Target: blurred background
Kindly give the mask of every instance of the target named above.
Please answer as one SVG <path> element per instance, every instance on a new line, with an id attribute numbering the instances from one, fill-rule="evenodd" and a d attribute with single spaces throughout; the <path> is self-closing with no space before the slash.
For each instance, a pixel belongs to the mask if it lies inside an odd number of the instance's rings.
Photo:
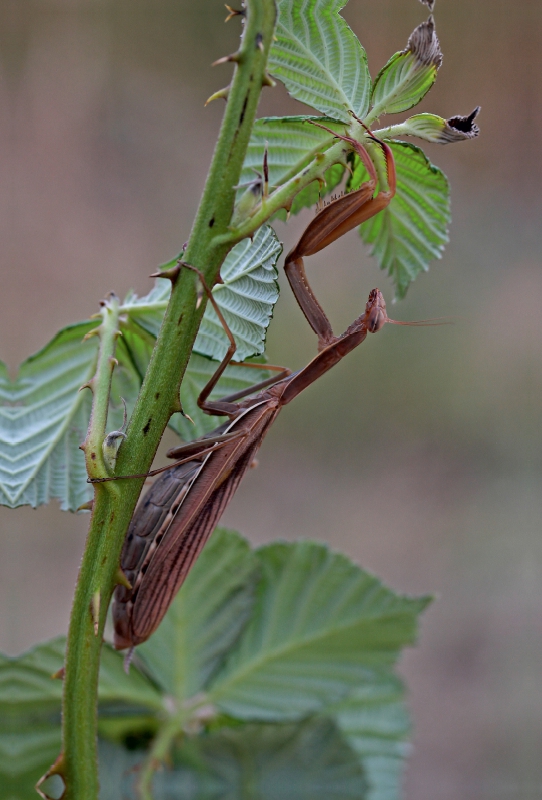
<path id="1" fill-rule="evenodd" d="M 250 472 L 223 520 L 258 544 L 277 538 L 315 538 L 345 552 L 399 592 L 435 592 L 439 599 L 424 615 L 420 644 L 401 661 L 414 719 L 414 751 L 406 779 L 406 800 L 542 798 L 542 539 L 540 532 L 542 337 L 539 321 L 542 299 L 541 160 L 542 128 L 542 5 L 534 0 L 437 0 L 434 15 L 445 58 L 435 86 L 418 109 L 449 117 L 482 105 L 480 139 L 447 147 L 425 146 L 426 153 L 452 180 L 452 239 L 442 258 L 410 288 L 407 299 L 388 310 L 400 320 L 452 315 L 455 325 L 420 329 L 387 327 L 285 409 L 261 449 L 259 469 Z M 238 20 L 225 25 L 223 0 L 3 0 L 0 9 L 0 224 L 2 237 L 0 354 L 13 370 L 65 325 L 88 317 L 108 290 L 148 292 L 148 273 L 178 252 L 189 233 L 223 111 L 221 100 L 204 109 L 205 98 L 229 81 L 229 66 L 210 68 L 211 62 L 233 50 L 239 35 Z M 12 654 L 65 630 L 88 519 L 51 508 L 0 510 L 0 649 Z M 312 281 L 336 328 L 343 328 L 360 313 L 369 290 L 377 285 L 391 298 L 391 286 L 353 232 L 306 264 Z M 415 0 L 351 0 L 343 13 L 366 47 L 372 76 L 406 41 L 427 10 Z M 297 369 L 314 354 L 314 338 L 286 289 L 279 302 L 269 336 L 269 359 Z M 279 87 L 264 90 L 259 115 L 306 112 Z M 312 215 L 312 211 L 276 229 L 289 249 Z"/>

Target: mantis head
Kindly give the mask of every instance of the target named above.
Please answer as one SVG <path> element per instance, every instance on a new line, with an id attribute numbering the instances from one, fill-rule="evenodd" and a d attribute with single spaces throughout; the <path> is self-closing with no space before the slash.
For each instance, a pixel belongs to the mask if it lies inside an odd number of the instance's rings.
<path id="1" fill-rule="evenodd" d="M 365 316 L 365 324 L 368 332 L 377 332 L 387 323 L 410 326 L 420 326 L 450 324 L 450 320 L 445 320 L 433 319 L 417 321 L 399 321 L 388 318 L 385 300 L 380 290 L 376 288 L 371 291 L 366 305 Z"/>
<path id="2" fill-rule="evenodd" d="M 372 332 L 376 332 L 380 330 L 389 319 L 386 310 L 386 304 L 383 296 L 380 290 L 378 288 L 371 290 L 366 306 L 365 314 L 367 331 Z"/>

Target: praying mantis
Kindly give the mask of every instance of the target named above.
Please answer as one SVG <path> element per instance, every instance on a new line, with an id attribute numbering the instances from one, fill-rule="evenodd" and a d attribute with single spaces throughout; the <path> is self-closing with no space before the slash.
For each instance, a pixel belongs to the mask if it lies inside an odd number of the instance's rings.
<path id="1" fill-rule="evenodd" d="M 183 267 L 196 273 L 224 329 L 230 343 L 226 355 L 198 397 L 198 405 L 207 414 L 228 416 L 228 421 L 196 441 L 171 449 L 167 456 L 177 459 L 176 463 L 148 474 L 164 473 L 153 485 L 136 511 L 130 525 L 121 556 L 121 567 L 129 585 L 116 585 L 113 604 L 114 644 L 116 649 L 132 648 L 147 640 L 158 626 L 252 462 L 266 434 L 282 408 L 365 340 L 368 332 L 378 332 L 387 322 L 412 326 L 420 323 L 397 322 L 388 317 L 382 293 L 376 288 L 371 291 L 364 311 L 341 335 L 336 336 L 305 275 L 303 258 L 319 251 L 348 231 L 384 208 L 395 193 L 395 169 L 390 147 L 376 139 L 384 152 L 388 175 L 388 189 L 374 196 L 377 180 L 376 169 L 363 145 L 350 137 L 333 134 L 347 143 L 358 153 L 369 173 L 369 179 L 356 191 L 336 199 L 317 214 L 286 259 L 285 270 L 296 300 L 318 338 L 318 353 L 304 368 L 293 374 L 285 367 L 266 367 L 280 374 L 247 389 L 217 400 L 210 400 L 210 395 L 233 357 L 236 349 L 235 341 L 200 270 L 180 260 L 170 276 L 173 281 Z M 143 476 L 117 476 L 96 481 Z"/>

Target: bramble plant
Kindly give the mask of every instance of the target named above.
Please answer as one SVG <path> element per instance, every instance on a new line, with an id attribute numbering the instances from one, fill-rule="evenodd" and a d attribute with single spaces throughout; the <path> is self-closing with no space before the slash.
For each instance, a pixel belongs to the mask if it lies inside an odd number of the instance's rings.
<path id="1" fill-rule="evenodd" d="M 402 684 L 393 669 L 402 649 L 415 641 L 418 617 L 430 599 L 398 596 L 347 558 L 313 542 L 275 543 L 254 551 L 237 533 L 217 528 L 155 633 L 138 647 L 128 675 L 121 655 L 103 640 L 109 604 L 116 585 L 131 586 L 120 568 L 121 551 L 145 478 L 112 479 L 148 473 L 166 425 L 188 442 L 216 429 L 224 420 L 203 413 L 196 400 L 228 350 L 227 335 L 192 270 L 176 268 L 180 260 L 199 269 L 236 341 L 235 361 L 255 359 L 256 365 L 229 364 L 212 398 L 239 393 L 271 376 L 263 361 L 266 333 L 278 295 L 277 264 L 282 249 L 270 221 L 316 204 L 343 186 L 343 193 L 323 207 L 306 233 L 287 261 L 287 267 L 316 251 L 361 222 L 360 233 L 402 299 L 413 279 L 443 252 L 449 220 L 449 190 L 446 178 L 406 136 L 443 144 L 475 138 L 477 111 L 447 120 L 426 112 L 381 128 L 380 118 L 416 107 L 434 83 L 442 58 L 432 15 L 414 30 L 404 50 L 394 54 L 372 82 L 364 49 L 339 13 L 347 0 L 246 0 L 242 9 L 229 11 L 244 26 L 238 51 L 218 61 L 234 65 L 232 82 L 209 99 L 226 99 L 224 118 L 205 187 L 188 242 L 146 296 L 107 297 L 95 319 L 63 328 L 45 348 L 22 364 L 15 382 L 1 366 L 0 501 L 11 508 L 59 500 L 64 510 L 91 509 L 90 527 L 75 594 L 68 636 L 38 645 L 20 657 L 0 660 L 0 781 L 6 797 L 32 798 L 37 779 L 41 797 L 97 800 L 99 755 L 102 798 L 138 795 L 142 797 L 344 797 L 390 800 L 400 797 L 401 771 L 410 729 Z M 280 79 L 293 97 L 319 114 L 255 119 L 260 92 Z M 321 230 L 332 219 L 331 234 Z"/>

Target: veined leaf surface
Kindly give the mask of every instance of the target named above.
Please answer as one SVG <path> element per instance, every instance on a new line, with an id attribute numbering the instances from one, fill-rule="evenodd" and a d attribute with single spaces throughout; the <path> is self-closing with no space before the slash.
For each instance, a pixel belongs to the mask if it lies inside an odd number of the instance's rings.
<path id="1" fill-rule="evenodd" d="M 360 227 L 361 236 L 366 243 L 372 245 L 371 254 L 375 256 L 381 268 L 387 271 L 393 281 L 397 298 L 403 298 L 410 284 L 420 272 L 427 271 L 431 260 L 440 258 L 448 237 L 448 227 L 450 220 L 449 184 L 441 170 L 431 164 L 421 149 L 408 142 L 390 142 L 397 170 L 397 192 L 388 207 Z M 356 189 L 367 177 L 367 171 L 356 157 L 353 174 L 346 185 L 349 190 Z M 378 158 L 382 158 L 380 153 L 375 147 L 374 151 Z"/>
<path id="2" fill-rule="evenodd" d="M 330 720 L 314 719 L 295 725 L 248 725 L 234 728 L 224 727 L 203 736 L 184 736 L 175 752 L 172 767 L 159 770 L 153 779 L 153 800 L 236 800 L 257 798 L 261 800 L 366 800 L 366 783 L 360 764 L 335 725 Z M 101 800 L 136 800 L 137 762 L 142 756 L 102 741 L 99 748 Z"/>
<path id="3" fill-rule="evenodd" d="M 405 705 L 405 690 L 401 680 L 384 670 L 370 682 L 358 686 L 337 705 L 326 709 L 326 713 L 331 715 L 351 747 L 357 754 L 368 782 L 367 800 L 400 800 L 402 796 L 401 788 L 402 774 L 410 746 L 407 740 L 410 732 L 410 720 Z"/>
<path id="4" fill-rule="evenodd" d="M 209 689 L 209 698 L 227 713 L 239 719 L 252 720 L 285 721 L 299 719 L 341 699 L 356 686 L 371 680 L 383 669 L 393 665 L 401 648 L 415 640 L 417 616 L 429 602 L 427 598 L 414 599 L 399 596 L 384 587 L 376 578 L 357 567 L 345 557 L 329 551 L 327 547 L 311 542 L 300 542 L 295 544 L 274 544 L 257 551 L 262 564 L 262 576 L 252 617 L 237 646 Z"/>
<path id="5" fill-rule="evenodd" d="M 276 39 L 271 49 L 268 65 L 270 73 L 283 82 L 292 96 L 322 113 L 347 123 L 351 121 L 349 110 L 353 110 L 359 117 L 364 117 L 368 108 L 371 89 L 371 83 L 365 51 L 357 38 L 339 13 L 348 0 L 279 0 Z"/>
<path id="6" fill-rule="evenodd" d="M 279 296 L 276 264 L 283 249 L 272 227 L 264 224 L 251 239 L 245 239 L 237 244 L 227 256 L 221 269 L 221 277 L 224 283 L 215 285 L 213 295 L 238 345 L 234 360 L 239 361 L 263 353 L 267 328 L 272 317 L 273 308 Z M 170 295 L 170 281 L 165 279 L 160 279 L 153 290 L 146 296 L 139 298 L 131 293 L 123 304 L 134 324 L 145 330 L 156 339 Z M 196 353 L 220 360 L 224 357 L 229 343 L 223 328 L 210 304 L 208 304 L 194 347 Z"/>
<path id="7" fill-rule="evenodd" d="M 85 436 L 91 407 L 91 392 L 78 389 L 94 375 L 98 344 L 97 336 L 83 342 L 83 337 L 96 323 L 88 321 L 63 328 L 40 352 L 23 362 L 15 382 L 9 381 L 6 370 L 0 371 L 0 503 L 12 507 L 27 504 L 36 506 L 58 498 L 63 509 L 75 510 L 92 497 L 92 487 L 87 482 L 83 455 L 79 447 Z M 266 332 L 278 294 L 275 266 L 281 247 L 272 228 L 264 226 L 255 237 L 252 246 L 245 239 L 232 250 L 224 264 L 225 285 L 215 287 L 217 301 L 233 330 L 238 346 L 238 357 L 243 358 L 263 352 Z M 126 401 L 130 412 L 137 396 L 168 301 L 169 281 L 160 278 L 153 290 L 143 299 L 130 293 L 121 308 L 121 328 L 124 335 L 119 339 L 116 354 L 119 364 L 113 373 L 112 402 L 108 423 L 111 431 L 122 423 L 122 396 Z M 193 395 L 195 388 L 202 385 L 202 374 L 210 374 L 217 366 L 210 361 L 203 369 L 197 355 L 192 358 L 181 392 L 197 426 L 173 418 L 172 427 L 190 438 L 216 426 L 216 418 L 207 417 L 197 408 Z M 203 334 L 195 343 L 204 355 L 223 355 L 228 345 L 224 331 L 218 328 L 215 314 L 209 304 L 205 312 Z M 235 390 L 249 386 L 263 377 L 257 370 L 237 366 L 229 368 Z"/>
<path id="8" fill-rule="evenodd" d="M 398 299 L 404 297 L 410 283 L 423 271 L 427 271 L 432 260 L 441 257 L 445 245 L 448 240 L 448 227 L 450 220 L 450 208 L 449 185 L 444 173 L 430 162 L 421 149 L 409 143 L 393 142 L 391 146 L 397 169 L 397 193 L 387 208 L 361 226 L 361 234 L 364 241 L 372 246 L 371 252 L 377 259 L 380 265 L 392 278 Z"/>

